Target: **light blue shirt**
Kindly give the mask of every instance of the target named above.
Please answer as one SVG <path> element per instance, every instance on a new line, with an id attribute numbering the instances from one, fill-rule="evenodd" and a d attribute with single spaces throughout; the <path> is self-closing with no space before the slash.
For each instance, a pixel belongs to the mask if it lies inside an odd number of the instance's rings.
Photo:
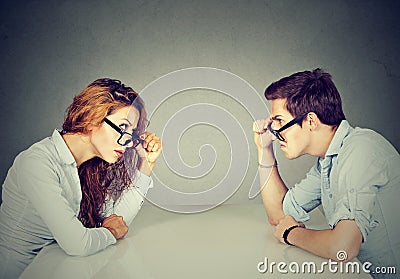
<path id="1" fill-rule="evenodd" d="M 284 214 L 293 216 L 297 221 L 303 222 L 309 219 L 309 212 L 321 203 L 330 228 L 334 228 L 340 220 L 350 219 L 355 221 L 362 234 L 363 240 L 358 257 L 362 262 L 369 261 L 376 267 L 396 266 L 396 272 L 400 271 L 400 176 L 400 155 L 391 144 L 379 134 L 369 129 L 353 128 L 344 119 L 338 128 L 328 148 L 325 158 L 319 158 L 316 164 L 309 172 L 304 180 L 289 189 L 284 199 L 283 204 Z"/>
<path id="2" fill-rule="evenodd" d="M 55 130 L 51 136 L 35 144 L 18 155 L 8 173 L 3 185 L 3 200 L 0 210 L 0 278 L 16 278 L 34 258 L 44 246 L 56 241 L 65 252 L 70 255 L 89 255 L 95 253 L 116 242 L 115 238 L 107 228 L 85 228 L 77 217 L 79 212 L 82 195 L 77 166 L 74 158 L 59 132 Z M 143 202 L 143 198 L 153 185 L 152 179 L 138 171 L 133 187 L 129 187 L 115 204 L 112 199 L 105 199 L 109 202 L 105 205 L 106 217 L 113 213 L 123 216 L 125 222 L 129 225 L 139 210 Z"/>

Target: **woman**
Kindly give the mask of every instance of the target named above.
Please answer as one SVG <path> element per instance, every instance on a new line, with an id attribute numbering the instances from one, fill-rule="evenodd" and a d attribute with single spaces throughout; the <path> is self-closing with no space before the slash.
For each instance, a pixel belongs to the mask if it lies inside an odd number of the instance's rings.
<path id="1" fill-rule="evenodd" d="M 143 102 L 135 91 L 116 80 L 104 78 L 94 81 L 75 97 L 67 112 L 62 132 L 55 130 L 52 136 L 37 143 L 18 155 L 10 169 L 3 185 L 3 201 L 0 211 L 0 278 L 16 278 L 44 246 L 56 241 L 68 255 L 89 255 L 97 252 L 114 243 L 128 232 L 128 227 L 140 208 L 147 190 L 152 187 L 151 172 L 162 148 L 160 139 L 153 134 L 144 131 L 147 125 L 146 114 Z"/>

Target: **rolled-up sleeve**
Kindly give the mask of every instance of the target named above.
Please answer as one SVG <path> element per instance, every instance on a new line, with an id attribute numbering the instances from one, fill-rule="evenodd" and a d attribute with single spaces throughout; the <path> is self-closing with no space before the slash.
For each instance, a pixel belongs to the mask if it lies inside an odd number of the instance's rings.
<path id="1" fill-rule="evenodd" d="M 320 177 L 320 173 L 318 169 L 318 161 L 311 169 L 308 173 L 305 179 L 304 179 L 299 183 L 290 188 L 286 194 L 283 201 L 283 210 L 286 215 L 290 215 L 294 217 L 298 222 L 304 222 L 310 219 L 308 212 L 309 212 L 316 207 L 321 204 L 321 193 L 320 186 L 321 182 Z"/>
<path id="2" fill-rule="evenodd" d="M 377 193 L 384 185 L 388 183 L 387 169 L 386 165 L 390 158 L 382 158 L 382 154 L 377 154 L 377 150 L 368 145 L 368 141 L 364 142 L 358 142 L 348 147 L 342 158 L 338 159 L 343 161 L 338 170 L 339 178 L 339 195 L 336 202 L 334 214 L 330 216 L 328 221 L 330 226 L 333 227 L 341 220 L 349 219 L 355 221 L 363 236 L 363 241 L 365 241 L 368 235 L 375 227 L 379 225 L 378 221 L 374 219 L 373 215 L 377 199 Z"/>

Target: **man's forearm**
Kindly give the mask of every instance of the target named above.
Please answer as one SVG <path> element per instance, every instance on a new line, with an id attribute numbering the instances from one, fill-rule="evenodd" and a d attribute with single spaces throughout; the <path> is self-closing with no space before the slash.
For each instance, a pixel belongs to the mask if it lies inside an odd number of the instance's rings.
<path id="1" fill-rule="evenodd" d="M 333 230 L 313 230 L 299 227 L 292 230 L 289 234 L 287 238 L 288 242 L 296 246 L 314 254 L 324 258 L 330 258 L 336 260 L 335 256 L 338 251 L 332 253 L 332 251 L 337 249 L 331 247 L 333 243 Z"/>
<path id="2" fill-rule="evenodd" d="M 280 219 L 284 217 L 282 202 L 285 195 L 287 191 L 287 188 L 281 178 L 278 171 L 277 167 L 273 166 L 275 167 L 267 168 L 259 167 L 259 172 L 260 184 L 262 200 L 268 216 L 269 222 L 274 225 L 276 225 Z M 258 151 L 258 160 L 259 164 L 266 166 L 271 166 L 275 164 L 275 157 L 271 148 Z"/>
<path id="3" fill-rule="evenodd" d="M 361 233 L 353 220 L 343 220 L 338 223 L 335 229 L 321 230 L 314 230 L 303 228 L 295 228 L 288 234 L 287 240 L 292 244 L 303 249 L 321 257 L 328 258 L 335 260 L 339 260 L 336 255 L 340 251 L 344 251 L 347 256 L 346 260 L 350 260 L 358 255 L 362 239 Z"/>

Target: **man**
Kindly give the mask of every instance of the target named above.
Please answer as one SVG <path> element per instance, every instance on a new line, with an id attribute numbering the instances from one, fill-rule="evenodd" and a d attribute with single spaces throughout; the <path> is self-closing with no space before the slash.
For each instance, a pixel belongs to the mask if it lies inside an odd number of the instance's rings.
<path id="1" fill-rule="evenodd" d="M 398 274 L 400 266 L 400 223 L 398 215 L 400 211 L 400 156 L 396 149 L 378 133 L 368 129 L 352 128 L 346 120 L 342 108 L 340 96 L 329 74 L 318 68 L 313 71 L 298 72 L 271 84 L 265 91 L 265 97 L 272 102 L 270 120 L 256 120 L 253 126 L 255 134 L 255 142 L 258 149 L 259 171 L 262 198 L 270 223 L 276 226 L 275 235 L 282 243 L 297 246 L 319 256 L 336 260 L 338 251 L 346 251 L 348 261 L 357 256 L 361 262 L 372 262 L 371 272 L 377 267 L 395 266 Z M 288 159 L 294 159 L 306 153 L 318 157 L 316 164 L 311 169 L 304 180 L 288 189 L 280 177 L 272 146 L 273 140 L 278 140 L 282 151 Z M 322 204 L 330 230 L 313 230 L 305 228 L 302 223 L 309 219 L 308 212 Z"/>

